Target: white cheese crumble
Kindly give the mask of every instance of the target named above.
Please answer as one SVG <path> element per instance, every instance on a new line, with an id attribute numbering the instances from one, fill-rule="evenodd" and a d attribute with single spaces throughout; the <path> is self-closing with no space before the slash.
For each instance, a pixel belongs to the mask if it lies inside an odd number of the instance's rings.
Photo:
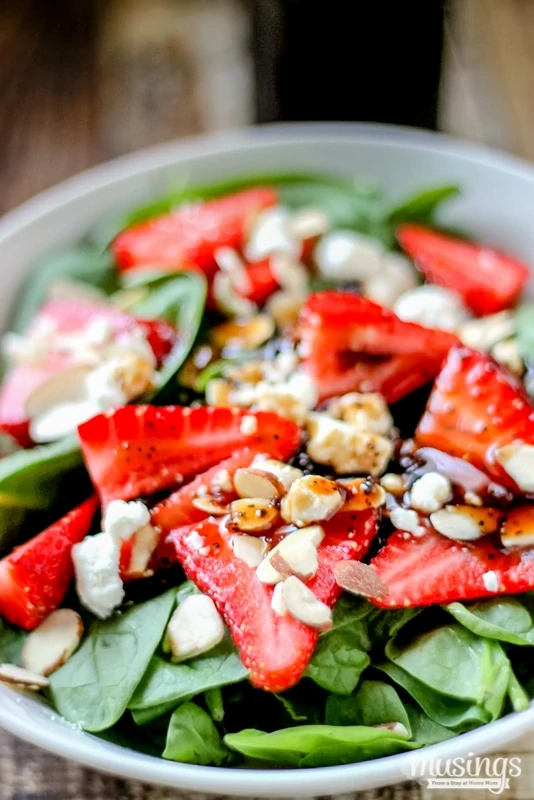
<path id="1" fill-rule="evenodd" d="M 286 253 L 294 258 L 299 259 L 301 252 L 301 241 L 290 231 L 291 215 L 288 209 L 281 206 L 276 206 L 260 212 L 244 249 L 245 258 L 251 262 L 258 262 L 276 253 Z"/>
<path id="2" fill-rule="evenodd" d="M 324 413 L 314 412 L 307 415 L 306 426 L 309 437 L 307 451 L 311 458 L 318 463 L 332 466 L 341 475 L 362 473 L 376 476 L 383 473 L 393 453 L 393 443 L 387 438 L 359 428 L 346 422 L 334 419 Z"/>
<path id="3" fill-rule="evenodd" d="M 240 426 L 240 431 L 242 435 L 248 436 L 252 436 L 257 432 L 258 428 L 258 423 L 257 418 L 251 415 L 246 415 L 241 419 Z"/>
<path id="4" fill-rule="evenodd" d="M 223 640 L 225 631 L 223 622 L 212 600 L 207 595 L 199 594 L 186 597 L 175 610 L 169 622 L 164 641 L 164 649 L 172 653 L 172 661 L 177 663 L 194 657 L 209 651 Z"/>
<path id="5" fill-rule="evenodd" d="M 368 279 L 381 270 L 384 248 L 380 243 L 369 237 L 346 230 L 337 230 L 325 235 L 319 242 L 314 251 L 315 260 L 319 271 L 322 276 L 338 281 L 353 280 L 358 281 Z"/>
<path id="6" fill-rule="evenodd" d="M 303 423 L 307 411 L 315 406 L 318 399 L 316 386 L 310 376 L 303 372 L 298 372 L 285 382 L 279 383 L 272 383 L 268 381 L 261 381 L 254 385 L 245 385 L 230 391 L 230 402 L 236 406 L 253 407 L 260 410 L 271 411 L 292 419 L 299 424 Z"/>
<path id="7" fill-rule="evenodd" d="M 136 531 L 150 523 L 150 512 L 146 505 L 140 501 L 132 501 L 114 500 L 109 503 L 106 509 L 103 520 L 103 528 L 115 541 L 119 542 L 122 540 L 130 538 Z"/>
<path id="8" fill-rule="evenodd" d="M 437 472 L 427 472 L 414 482 L 410 491 L 410 503 L 411 507 L 426 514 L 430 514 L 441 508 L 451 499 L 452 493 L 452 485 L 449 479 L 445 476 Z"/>
<path id="9" fill-rule="evenodd" d="M 361 430 L 375 433 L 381 435 L 387 435 L 393 427 L 393 420 L 383 396 L 377 393 L 359 393 L 353 392 L 330 401 L 327 410 L 330 415 L 344 421 Z"/>
<path id="10" fill-rule="evenodd" d="M 415 288 L 402 294 L 394 304 L 394 310 L 398 317 L 404 321 L 413 322 L 427 327 L 453 331 L 469 319 L 469 313 L 458 294 L 448 289 L 433 285 L 427 284 Z"/>
<path id="11" fill-rule="evenodd" d="M 120 605 L 124 597 L 124 588 L 119 573 L 119 567 L 120 549 L 118 544 L 106 531 L 93 536 L 86 537 L 81 543 L 74 545 L 72 551 L 76 580 L 76 590 L 82 604 L 98 617 L 104 619 L 110 616 L 114 609 Z"/>
<path id="12" fill-rule="evenodd" d="M 419 516 L 416 511 L 402 508 L 400 507 L 394 507 L 390 513 L 390 520 L 392 524 L 396 529 L 410 533 L 416 536 L 421 536 L 425 534 L 425 528 L 421 526 Z"/>
<path id="13" fill-rule="evenodd" d="M 364 282 L 363 289 L 364 295 L 375 302 L 388 308 L 392 308 L 397 300 L 401 295 L 417 286 L 418 282 L 415 271 L 408 259 L 397 253 L 386 253 L 382 261 L 381 270 L 371 276 Z"/>
<path id="14" fill-rule="evenodd" d="M 498 592 L 500 587 L 499 580 L 497 573 L 493 570 L 489 570 L 482 575 L 482 579 L 485 587 L 489 592 Z"/>
<path id="15" fill-rule="evenodd" d="M 297 479 L 291 485 L 287 494 L 282 500 L 280 510 L 282 516 L 286 521 L 302 526 L 315 522 L 326 520 L 337 512 L 343 504 L 344 498 L 334 482 L 319 476 L 308 475 Z"/>

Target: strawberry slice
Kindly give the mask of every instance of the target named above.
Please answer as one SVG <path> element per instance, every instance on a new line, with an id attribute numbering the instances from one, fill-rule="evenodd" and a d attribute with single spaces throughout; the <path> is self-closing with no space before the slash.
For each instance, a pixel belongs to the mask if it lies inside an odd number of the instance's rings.
<path id="1" fill-rule="evenodd" d="M 301 677 L 313 653 L 319 634 L 290 616 L 276 614 L 271 605 L 273 587 L 260 583 L 254 569 L 235 556 L 230 545 L 230 535 L 223 524 L 211 517 L 202 522 L 174 530 L 171 535 L 178 558 L 188 576 L 204 592 L 211 597 L 229 627 L 244 664 L 250 672 L 250 680 L 257 687 L 273 692 L 281 692 L 296 684 Z M 358 514 L 349 534 L 342 524 L 339 530 L 334 529 L 335 517 L 330 523 L 329 531 L 318 548 L 319 567 L 315 576 L 306 583 L 321 601 L 333 607 L 342 591 L 335 581 L 333 567 L 339 561 L 360 559 L 365 555 L 376 532 L 376 514 L 370 510 Z"/>
<path id="2" fill-rule="evenodd" d="M 109 325 L 112 336 L 118 337 L 140 327 L 143 331 L 160 367 L 177 339 L 176 330 L 168 323 L 162 320 L 141 320 L 107 305 L 85 301 L 57 300 L 46 304 L 39 312 L 29 330 L 29 334 L 37 336 L 51 330 L 67 335 L 81 335 L 96 320 L 102 320 Z M 11 435 L 23 446 L 30 446 L 29 424 L 25 411 L 25 402 L 35 389 L 43 383 L 75 363 L 75 353 L 51 349 L 37 363 L 16 365 L 7 374 L 0 391 L 0 429 Z"/>
<path id="3" fill-rule="evenodd" d="M 401 246 L 429 281 L 451 289 L 458 293 L 470 309 L 476 314 L 481 316 L 498 312 L 514 305 L 526 284 L 529 276 L 529 269 L 525 264 L 501 251 L 482 245 L 458 239 L 418 225 L 406 224 L 398 228 L 397 237 Z"/>
<path id="4" fill-rule="evenodd" d="M 381 392 L 390 404 L 433 379 L 437 374 L 444 357 L 452 345 L 459 343 L 457 337 L 447 332 L 429 329 L 416 324 L 402 321 L 392 312 L 361 296 L 343 292 L 327 291 L 310 296 L 301 310 L 300 333 L 306 368 L 317 384 L 321 400 L 352 391 Z"/>
<path id="5" fill-rule="evenodd" d="M 519 488 L 496 460 L 499 449 L 505 445 L 522 442 L 534 445 L 534 408 L 519 381 L 485 354 L 465 347 L 455 347 L 449 353 L 430 396 L 426 410 L 416 431 L 416 439 L 419 445 L 432 447 L 467 460 L 490 475 L 493 479 L 517 492 Z"/>
<path id="6" fill-rule="evenodd" d="M 173 543 L 168 540 L 168 535 L 173 529 L 201 521 L 208 515 L 193 505 L 193 500 L 204 486 L 209 493 L 217 496 L 222 494 L 226 503 L 238 497 L 232 489 L 228 492 L 221 489 L 217 479 L 221 477 L 221 473 L 227 473 L 231 480 L 237 469 L 250 466 L 259 451 L 244 448 L 205 472 L 201 473 L 192 481 L 179 489 L 153 508 L 151 514 L 151 524 L 159 533 L 159 540 L 149 564 L 149 570 L 154 571 L 163 566 L 175 563 L 175 555 Z M 130 569 L 134 543 L 132 538 L 122 542 L 120 563 L 122 580 L 131 580 L 139 577 L 138 573 Z"/>
<path id="7" fill-rule="evenodd" d="M 280 287 L 272 272 L 269 259 L 258 262 L 251 263 L 246 266 L 250 288 L 242 294 L 248 299 L 260 305 L 261 305 Z"/>
<path id="8" fill-rule="evenodd" d="M 201 472 L 218 463 L 237 449 L 248 447 L 265 451 L 284 459 L 297 449 L 300 439 L 300 430 L 294 423 L 271 412 L 252 412 L 246 409 L 135 406 L 120 408 L 113 412 L 99 415 L 80 426 L 78 430 L 86 465 L 104 505 L 115 499 L 131 499 L 180 485 L 184 480 Z"/>
<path id="9" fill-rule="evenodd" d="M 0 561 L 0 615 L 12 623 L 26 630 L 32 630 L 63 601 L 73 576 L 71 553 L 73 545 L 79 542 L 88 534 L 98 503 L 93 496 L 41 533 L 16 549 Z"/>
<path id="10" fill-rule="evenodd" d="M 140 266 L 162 269 L 175 270 L 195 266 L 211 277 L 217 268 L 213 253 L 220 247 L 240 249 L 250 224 L 258 212 L 278 203 L 278 195 L 274 189 L 267 187 L 256 187 L 221 198 L 182 207 L 173 212 L 128 229 L 118 235 L 112 246 L 118 270 L 126 270 Z"/>
<path id="11" fill-rule="evenodd" d="M 486 536 L 474 542 L 455 542 L 430 529 L 421 538 L 402 532 L 395 532 L 372 562 L 378 575 L 390 590 L 386 597 L 371 601 L 384 608 L 399 608 L 430 605 L 488 597 L 500 594 L 516 594 L 534 589 L 534 563 L 531 550 L 505 551 L 500 542 Z"/>

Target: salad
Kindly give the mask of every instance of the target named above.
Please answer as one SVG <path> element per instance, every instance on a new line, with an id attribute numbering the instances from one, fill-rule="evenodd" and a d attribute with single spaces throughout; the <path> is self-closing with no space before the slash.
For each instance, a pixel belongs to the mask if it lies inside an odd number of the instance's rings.
<path id="1" fill-rule="evenodd" d="M 377 189 L 334 176 L 287 174 L 245 178 L 209 187 L 184 188 L 100 226 L 75 248 L 39 263 L 20 293 L 3 346 L 5 360 L 0 396 L 0 682 L 34 693 L 77 727 L 133 749 L 178 761 L 207 765 L 313 767 L 355 762 L 428 746 L 527 707 L 534 694 L 534 395 L 534 308 L 521 299 L 530 271 L 520 260 L 440 224 L 436 211 L 460 191 L 454 185 L 425 190 L 393 208 Z"/>

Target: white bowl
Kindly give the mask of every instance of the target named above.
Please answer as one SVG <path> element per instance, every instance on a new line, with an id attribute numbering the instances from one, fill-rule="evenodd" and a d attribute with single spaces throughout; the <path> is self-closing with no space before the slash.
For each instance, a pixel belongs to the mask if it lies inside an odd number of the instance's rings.
<path id="1" fill-rule="evenodd" d="M 382 185 L 392 198 L 400 198 L 414 189 L 438 183 L 459 183 L 466 189 L 462 198 L 451 203 L 446 218 L 491 243 L 504 246 L 534 265 L 534 167 L 513 157 L 434 134 L 383 126 L 343 124 L 272 126 L 171 144 L 130 155 L 74 178 L 24 204 L 0 221 L 1 292 L 0 297 L 0 322 L 6 322 L 12 297 L 26 271 L 43 253 L 74 241 L 108 213 L 113 214 L 156 195 L 175 179 L 186 176 L 194 182 L 207 182 L 239 174 L 287 170 L 316 170 L 370 179 Z M 238 796 L 291 797 L 332 794 L 377 787 L 405 780 L 410 774 L 410 753 L 352 765 L 304 770 L 257 771 L 193 766 L 166 761 L 124 749 L 74 729 L 38 701 L 0 685 L 0 725 L 15 734 L 54 753 L 113 774 L 178 788 Z M 493 750 L 534 729 L 534 707 L 425 750 L 426 755 L 445 758 Z"/>

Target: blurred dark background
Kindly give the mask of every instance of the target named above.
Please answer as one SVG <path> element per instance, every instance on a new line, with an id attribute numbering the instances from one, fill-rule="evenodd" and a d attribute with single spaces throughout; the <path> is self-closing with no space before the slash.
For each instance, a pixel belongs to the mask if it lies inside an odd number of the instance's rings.
<path id="1" fill-rule="evenodd" d="M 201 0 L 1 0 L 0 13 L 0 212 L 8 209 L 34 193 L 86 167 L 140 147 L 183 136 L 276 119 L 334 119 L 386 121 L 432 127 L 493 144 L 534 159 L 534 0 L 448 0 L 444 14 L 440 0 Z"/>

